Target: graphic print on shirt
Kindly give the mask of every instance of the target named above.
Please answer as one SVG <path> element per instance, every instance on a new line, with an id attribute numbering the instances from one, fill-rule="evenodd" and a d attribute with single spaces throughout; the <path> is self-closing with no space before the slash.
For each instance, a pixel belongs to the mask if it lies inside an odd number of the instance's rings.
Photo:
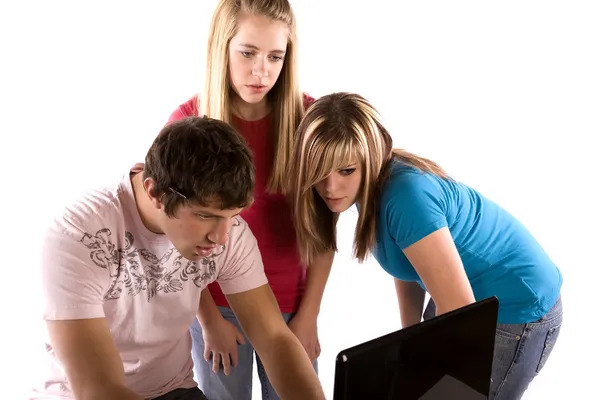
<path id="1" fill-rule="evenodd" d="M 125 289 L 128 296 L 136 296 L 144 291 L 148 303 L 158 292 L 171 293 L 183 291 L 183 283 L 191 279 L 197 287 L 204 287 L 203 282 L 214 279 L 216 272 L 215 258 L 222 254 L 226 250 L 226 245 L 222 246 L 211 255 L 203 258 L 198 262 L 185 259 L 175 248 L 171 248 L 165 253 L 159 257 L 148 249 L 134 247 L 134 235 L 126 230 L 124 240 L 124 248 L 119 248 L 111 239 L 112 233 L 110 229 L 104 228 L 92 234 L 86 232 L 79 241 L 90 250 L 90 258 L 98 268 L 108 270 L 111 281 L 109 288 L 104 296 L 103 301 L 119 299 Z M 240 221 L 236 219 L 232 225 L 232 229 L 240 225 Z"/>

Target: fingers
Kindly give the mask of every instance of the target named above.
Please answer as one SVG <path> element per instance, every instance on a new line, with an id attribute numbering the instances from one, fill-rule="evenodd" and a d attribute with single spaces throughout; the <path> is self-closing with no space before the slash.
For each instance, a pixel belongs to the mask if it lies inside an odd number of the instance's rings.
<path id="1" fill-rule="evenodd" d="M 204 351 L 204 358 L 206 362 L 210 361 L 211 357 L 211 352 L 207 346 L 205 346 Z"/>
<path id="2" fill-rule="evenodd" d="M 316 343 L 314 347 L 314 358 L 310 360 L 314 362 L 320 355 L 321 353 L 321 348 L 319 340 L 317 339 Z"/>
<path id="3" fill-rule="evenodd" d="M 235 331 L 236 333 L 236 339 L 239 344 L 245 344 L 245 341 L 244 336 L 240 331 L 236 329 Z"/>
<path id="4" fill-rule="evenodd" d="M 237 347 L 230 352 L 229 356 L 231 359 L 231 364 L 234 368 L 235 367 L 238 365 L 239 359 L 238 355 L 238 351 Z"/>
<path id="5" fill-rule="evenodd" d="M 231 368 L 231 360 L 229 354 L 223 353 L 221 353 L 221 360 L 223 367 L 224 373 L 226 376 L 230 374 Z"/>
<path id="6" fill-rule="evenodd" d="M 218 373 L 220 365 L 220 358 L 221 358 L 219 353 L 213 353 L 213 357 L 212 361 L 213 363 L 213 367 L 212 369 L 214 374 Z"/>

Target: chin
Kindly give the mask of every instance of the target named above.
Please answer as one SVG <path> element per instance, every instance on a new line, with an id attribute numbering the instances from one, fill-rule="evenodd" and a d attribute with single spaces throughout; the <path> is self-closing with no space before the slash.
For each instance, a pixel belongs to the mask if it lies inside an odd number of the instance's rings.
<path id="1" fill-rule="evenodd" d="M 202 259 L 203 257 L 199 255 L 194 252 L 180 252 L 180 253 L 186 260 L 193 261 L 198 261 Z"/>
<path id="2" fill-rule="evenodd" d="M 256 104 L 260 103 L 265 99 L 268 92 L 268 91 L 263 94 L 247 94 L 243 96 L 240 96 L 244 102 L 245 102 L 249 104 Z"/>
<path id="3" fill-rule="evenodd" d="M 352 205 L 348 205 L 346 206 L 341 206 L 329 207 L 330 211 L 337 213 L 342 213 L 348 210 L 351 206 Z"/>

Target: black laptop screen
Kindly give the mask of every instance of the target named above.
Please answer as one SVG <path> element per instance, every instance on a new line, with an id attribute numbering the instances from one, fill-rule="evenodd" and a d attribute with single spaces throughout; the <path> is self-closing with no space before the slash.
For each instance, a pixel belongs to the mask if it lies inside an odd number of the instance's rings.
<path id="1" fill-rule="evenodd" d="M 466 400 L 487 399 L 489 389 L 494 346 L 498 305 L 495 297 L 471 305 L 410 327 L 370 341 L 340 352 L 336 365 L 334 400 L 356 400 L 361 399 L 380 400 L 410 400 L 461 399 Z"/>

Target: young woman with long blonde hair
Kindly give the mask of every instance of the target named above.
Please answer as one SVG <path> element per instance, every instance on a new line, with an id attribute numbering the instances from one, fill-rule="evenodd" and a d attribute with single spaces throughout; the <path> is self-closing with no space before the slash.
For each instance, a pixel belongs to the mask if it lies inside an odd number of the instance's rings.
<path id="1" fill-rule="evenodd" d="M 220 0 L 212 18 L 208 42 L 206 72 L 203 92 L 179 106 L 172 114 L 169 121 L 177 120 L 188 116 L 204 115 L 230 123 L 243 135 L 253 152 L 256 171 L 256 185 L 253 204 L 241 214 L 256 237 L 263 261 L 266 274 L 284 318 L 305 348 L 316 369 L 320 348 L 317 333 L 317 318 L 323 293 L 333 259 L 333 252 L 326 253 L 312 261 L 308 269 L 300 260 L 289 205 L 283 193 L 288 178 L 287 171 L 293 144 L 293 136 L 306 109 L 315 100 L 300 90 L 297 65 L 298 49 L 295 17 L 288 0 Z M 196 377 L 201 388 L 209 398 L 221 399 L 250 400 L 252 393 L 252 374 L 254 350 L 241 331 L 239 324 L 219 286 L 213 284 L 203 291 L 198 316 L 199 321 L 191 329 Z M 260 358 L 256 356 L 264 399 L 278 399 L 264 371 Z"/>
<path id="2" fill-rule="evenodd" d="M 499 298 L 498 323 L 490 395 L 491 399 L 519 399 L 546 362 L 558 337 L 562 322 L 561 288 L 563 275 L 544 250 L 525 227 L 510 213 L 472 188 L 455 180 L 436 163 L 392 146 L 392 139 L 376 109 L 359 94 L 335 93 L 319 98 L 308 110 L 297 132 L 290 173 L 290 194 L 299 244 L 303 260 L 307 262 L 336 249 L 336 223 L 339 214 L 356 204 L 359 214 L 354 239 L 354 254 L 361 262 L 371 253 L 384 270 L 394 278 L 403 328 L 491 296 Z M 425 292 L 431 294 L 431 301 L 423 314 Z"/>

